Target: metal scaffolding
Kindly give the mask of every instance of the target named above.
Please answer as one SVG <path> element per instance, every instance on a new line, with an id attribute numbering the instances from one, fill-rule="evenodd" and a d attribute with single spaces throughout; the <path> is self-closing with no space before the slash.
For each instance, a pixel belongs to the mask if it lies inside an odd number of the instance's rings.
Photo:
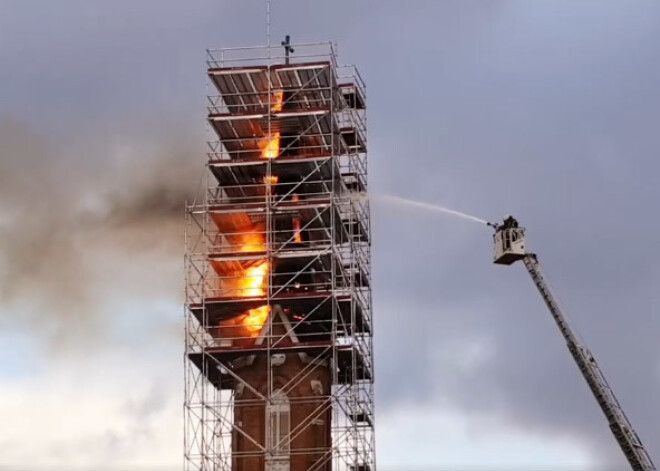
<path id="1" fill-rule="evenodd" d="M 375 470 L 370 243 L 370 218 L 367 188 L 366 96 L 364 83 L 354 66 L 338 66 L 332 43 L 209 50 L 207 77 L 215 92 L 208 96 L 208 123 L 215 137 L 208 144 L 208 173 L 205 201 L 187 205 L 186 228 L 185 470 L 282 471 Z"/>

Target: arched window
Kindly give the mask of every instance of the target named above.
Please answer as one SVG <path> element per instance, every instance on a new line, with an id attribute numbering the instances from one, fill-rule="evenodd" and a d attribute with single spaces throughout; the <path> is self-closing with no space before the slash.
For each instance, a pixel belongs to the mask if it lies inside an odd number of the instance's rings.
<path id="1" fill-rule="evenodd" d="M 273 391 L 271 400 L 266 409 L 267 443 L 266 471 L 289 471 L 290 449 L 290 404 L 288 398 L 285 393 L 280 390 Z"/>

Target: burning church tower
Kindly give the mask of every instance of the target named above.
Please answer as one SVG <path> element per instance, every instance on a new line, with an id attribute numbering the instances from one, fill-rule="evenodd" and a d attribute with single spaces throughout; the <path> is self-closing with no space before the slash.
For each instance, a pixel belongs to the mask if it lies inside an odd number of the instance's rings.
<path id="1" fill-rule="evenodd" d="M 366 195 L 367 177 L 366 100 L 364 83 L 354 66 L 338 66 L 332 44 L 295 45 L 295 50 L 286 40 L 283 48 L 246 48 L 209 51 L 207 72 L 212 91 L 208 99 L 208 122 L 213 136 L 209 144 L 205 200 L 187 206 L 186 262 L 185 470 L 220 471 L 369 471 L 375 469 L 374 444 L 372 324 L 370 281 L 370 214 Z"/>

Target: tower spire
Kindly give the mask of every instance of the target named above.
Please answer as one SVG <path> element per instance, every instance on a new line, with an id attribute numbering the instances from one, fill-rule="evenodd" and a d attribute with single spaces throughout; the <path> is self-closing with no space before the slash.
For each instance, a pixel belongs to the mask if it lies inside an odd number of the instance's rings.
<path id="1" fill-rule="evenodd" d="M 290 61 L 290 53 L 291 53 L 295 52 L 294 48 L 290 45 L 290 35 L 286 35 L 284 40 L 280 44 L 284 47 L 285 53 L 285 64 L 289 65 Z"/>

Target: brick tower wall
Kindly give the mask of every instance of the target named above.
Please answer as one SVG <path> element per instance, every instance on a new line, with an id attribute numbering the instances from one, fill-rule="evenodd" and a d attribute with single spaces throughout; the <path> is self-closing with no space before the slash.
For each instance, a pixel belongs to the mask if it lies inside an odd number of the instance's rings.
<path id="1" fill-rule="evenodd" d="M 305 471 L 309 469 L 324 471 L 331 471 L 331 405 L 329 400 L 331 379 L 328 366 L 322 365 L 314 365 L 313 369 L 301 379 L 292 381 L 304 369 L 311 366 L 296 353 L 286 355 L 283 365 L 271 367 L 272 374 L 273 390 L 284 389 L 290 403 L 290 429 L 293 437 L 290 444 L 290 471 Z M 262 446 L 266 447 L 266 404 L 252 391 L 246 387 L 241 387 L 235 392 L 234 422 L 245 434 L 235 430 L 233 434 L 232 450 L 233 454 L 233 471 L 267 471 L 263 454 L 260 449 L 250 438 Z M 251 365 L 238 369 L 237 373 L 251 386 L 260 393 L 266 396 L 268 392 L 268 368 L 266 355 L 256 355 Z"/>

